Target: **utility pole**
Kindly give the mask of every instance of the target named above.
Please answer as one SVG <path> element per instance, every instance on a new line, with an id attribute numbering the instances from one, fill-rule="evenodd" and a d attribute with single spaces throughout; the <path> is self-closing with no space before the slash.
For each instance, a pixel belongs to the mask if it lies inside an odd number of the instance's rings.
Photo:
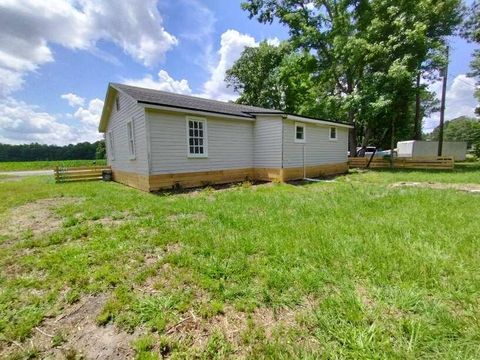
<path id="1" fill-rule="evenodd" d="M 443 78 L 442 91 L 441 105 L 440 114 L 439 134 L 438 149 L 438 156 L 442 156 L 443 145 L 444 125 L 445 105 L 448 74 L 449 52 L 449 45 L 446 48 L 446 62 L 445 66 L 442 71 Z"/>

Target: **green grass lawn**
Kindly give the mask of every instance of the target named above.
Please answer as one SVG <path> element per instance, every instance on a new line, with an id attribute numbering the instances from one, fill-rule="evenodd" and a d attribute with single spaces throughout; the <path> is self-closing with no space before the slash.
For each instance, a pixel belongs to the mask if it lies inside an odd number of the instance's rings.
<path id="1" fill-rule="evenodd" d="M 0 181 L 0 229 L 7 229 L 0 238 L 0 357 L 24 358 L 28 356 L 43 358 L 56 352 L 72 355 L 95 350 L 101 334 L 115 334 L 137 358 L 256 358 L 449 359 L 475 359 L 480 352 L 480 195 L 463 191 L 391 186 L 399 182 L 426 182 L 480 184 L 480 165 L 461 165 L 454 171 L 372 171 L 351 173 L 334 181 L 300 185 L 270 184 L 255 186 L 245 183 L 226 190 L 205 189 L 181 194 L 148 194 L 114 183 L 101 182 L 57 184 L 50 177 L 36 177 L 14 182 Z M 88 325 L 88 347 L 76 321 Z"/>
<path id="2" fill-rule="evenodd" d="M 58 161 L 41 161 L 19 162 L 0 162 L 0 172 L 15 171 L 40 170 L 46 170 L 53 169 L 57 166 L 72 167 L 83 166 L 105 165 L 107 160 L 60 160 Z"/>

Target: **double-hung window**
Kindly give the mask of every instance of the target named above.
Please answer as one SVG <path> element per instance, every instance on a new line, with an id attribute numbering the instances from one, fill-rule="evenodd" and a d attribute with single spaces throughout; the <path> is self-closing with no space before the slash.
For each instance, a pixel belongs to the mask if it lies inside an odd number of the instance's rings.
<path id="1" fill-rule="evenodd" d="M 135 142 L 134 125 L 134 121 L 133 119 L 127 122 L 127 133 L 128 147 L 129 151 L 130 159 L 135 159 Z"/>
<path id="2" fill-rule="evenodd" d="M 330 127 L 329 138 L 331 140 L 337 140 L 337 128 L 335 127 Z"/>
<path id="3" fill-rule="evenodd" d="M 305 124 L 299 123 L 295 123 L 295 142 L 300 143 L 305 143 L 306 139 L 306 128 Z"/>
<path id="4" fill-rule="evenodd" d="M 187 117 L 186 121 L 187 127 L 187 151 L 188 157 L 208 157 L 207 140 L 207 123 L 206 119 L 202 118 L 192 117 Z"/>

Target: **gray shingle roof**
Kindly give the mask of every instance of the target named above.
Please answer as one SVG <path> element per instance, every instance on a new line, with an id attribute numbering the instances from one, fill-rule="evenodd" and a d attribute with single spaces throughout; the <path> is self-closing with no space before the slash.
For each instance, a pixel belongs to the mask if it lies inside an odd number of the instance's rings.
<path id="1" fill-rule="evenodd" d="M 253 114 L 259 114 L 264 113 L 283 114 L 282 111 L 275 110 L 226 102 L 219 101 L 161 91 L 120 84 L 112 82 L 111 86 L 129 95 L 140 103 L 154 105 L 201 111 L 251 118 L 254 118 Z"/>

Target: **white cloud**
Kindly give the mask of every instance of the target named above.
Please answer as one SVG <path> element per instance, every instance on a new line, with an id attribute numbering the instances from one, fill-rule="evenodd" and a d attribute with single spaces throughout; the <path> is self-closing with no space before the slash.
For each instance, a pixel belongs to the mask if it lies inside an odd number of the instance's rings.
<path id="1" fill-rule="evenodd" d="M 11 98 L 8 98 L 0 101 L 0 136 L 1 142 L 12 143 L 14 144 L 34 142 L 56 144 L 67 143 L 72 140 L 72 133 L 69 126 L 58 122 L 56 117 L 48 113 L 41 111 L 36 107 L 26 104 L 25 102 L 17 101 Z"/>
<path id="2" fill-rule="evenodd" d="M 268 44 L 272 46 L 278 47 L 280 45 L 281 41 L 276 37 L 272 37 L 274 38 L 270 38 L 266 40 L 267 44 Z"/>
<path id="3" fill-rule="evenodd" d="M 61 98 L 67 100 L 69 105 L 72 107 L 81 106 L 83 106 L 85 101 L 85 99 L 75 94 L 71 93 L 69 93 L 61 95 Z"/>
<path id="4" fill-rule="evenodd" d="M 98 133 L 98 127 L 103 107 L 103 101 L 97 98 L 90 101 L 87 108 L 79 107 L 76 111 L 73 116 L 86 126 L 92 129 L 89 129 Z"/>
<path id="5" fill-rule="evenodd" d="M 220 47 L 217 53 L 217 58 L 209 67 L 210 77 L 203 85 L 199 93 L 193 93 L 187 79 L 175 80 L 164 70 L 160 70 L 158 74 L 158 79 L 154 79 L 150 74 L 141 79 L 125 79 L 124 82 L 131 85 L 173 92 L 183 94 L 192 94 L 196 96 L 225 101 L 235 100 L 238 96 L 231 88 L 227 88 L 225 81 L 224 82 L 226 72 L 241 55 L 241 54 L 246 47 L 255 47 L 259 45 L 251 35 L 239 33 L 237 30 L 228 30 L 221 35 Z M 279 44 L 279 40 L 275 38 L 267 40 L 273 45 Z"/>
<path id="6" fill-rule="evenodd" d="M 141 79 L 125 79 L 123 82 L 129 85 L 143 87 L 152 89 L 172 92 L 182 94 L 191 94 L 191 90 L 188 81 L 184 79 L 178 81 L 173 79 L 166 71 L 162 70 L 161 69 L 157 75 L 159 79 L 155 79 L 149 74 Z"/>
<path id="7" fill-rule="evenodd" d="M 204 84 L 202 96 L 214 99 L 222 100 L 226 101 L 235 99 L 238 95 L 233 92 L 233 89 L 227 88 L 224 80 L 226 71 L 230 68 L 239 57 L 245 48 L 258 46 L 258 44 L 252 36 L 246 34 L 242 34 L 235 30 L 229 29 L 221 35 L 220 48 L 218 52 L 218 62 L 215 67 L 211 68 L 211 75 L 209 80 Z"/>
<path id="8" fill-rule="evenodd" d="M 49 44 L 58 44 L 71 49 L 89 50 L 93 53 L 99 53 L 95 46 L 98 40 L 111 41 L 136 60 L 147 66 L 152 66 L 162 59 L 167 51 L 177 44 L 177 39 L 163 28 L 161 16 L 157 8 L 157 0 L 138 0 L 122 1 L 108 0 L 101 2 L 90 0 L 73 1 L 61 0 L 38 1 L 34 0 L 0 0 L 0 22 L 4 30 L 0 34 L 0 73 L 2 80 L 0 87 L 0 96 L 4 96 L 20 88 L 24 74 L 36 70 L 43 64 L 54 60 Z M 3 81 L 3 75 L 7 75 L 7 82 Z"/>
<path id="9" fill-rule="evenodd" d="M 99 99 L 94 99 L 89 102 L 88 108 L 79 107 L 74 114 L 55 115 L 42 111 L 37 107 L 15 99 L 8 97 L 0 100 L 0 143 L 18 144 L 36 142 L 41 143 L 62 145 L 87 141 L 95 141 L 102 138 L 97 129 L 101 113 L 103 106 L 103 102 Z M 68 124 L 64 121 L 67 117 L 77 121 L 72 124 Z"/>
<path id="10" fill-rule="evenodd" d="M 447 87 L 446 99 L 445 120 L 450 120 L 463 115 L 471 117 L 475 117 L 475 109 L 479 103 L 474 96 L 475 86 L 475 80 L 466 76 L 465 74 L 459 74 L 455 78 L 448 89 Z M 431 132 L 439 124 L 440 114 L 436 113 L 424 120 L 424 131 Z M 441 98 L 441 91 L 442 83 L 439 81 L 429 86 L 429 90 L 435 92 L 439 101 Z"/>

